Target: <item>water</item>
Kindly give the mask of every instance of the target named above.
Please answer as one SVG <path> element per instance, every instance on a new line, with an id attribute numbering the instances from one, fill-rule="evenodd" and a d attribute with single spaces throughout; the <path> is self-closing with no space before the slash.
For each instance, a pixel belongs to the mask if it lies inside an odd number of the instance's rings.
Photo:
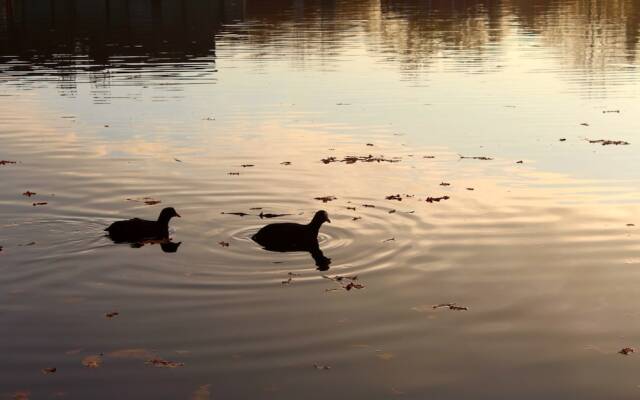
<path id="1" fill-rule="evenodd" d="M 499 1 L 198 1 L 146 0 L 105 2 L 0 0 L 0 159 L 18 162 L 0 166 L 0 353 L 0 395 L 10 398 L 54 398 L 287 399 L 364 398 L 368 399 L 637 398 L 639 387 L 637 355 L 618 355 L 620 348 L 640 346 L 638 300 L 640 207 L 638 157 L 640 3 L 631 0 Z M 318 208 L 327 210 L 333 222 L 321 228 L 320 247 L 332 261 L 329 271 L 319 271 L 309 253 L 267 253 L 248 238 L 262 226 L 273 221 L 307 222 Z M 112 221 L 134 217 L 154 219 L 164 206 L 174 206 L 183 217 L 172 221 L 171 233 L 178 252 L 166 254 L 158 244 L 136 248 L 111 242 L 102 232 Z M 398 162 L 322 163 L 322 158 L 370 155 Z M 357 276 L 362 289 L 347 290 L 323 276 Z M 183 367 L 162 370 L 144 364 L 153 357 L 184 363 Z M 95 370 L 82 365 L 84 357 L 103 354 Z M 455 303 L 469 310 L 433 309 L 440 303 Z M 630 145 L 603 145 L 586 140 L 624 140 Z M 260 220 L 259 212 L 292 215 Z M 162 202 L 152 207 L 138 201 L 147 196 Z M 424 199 L 442 196 L 451 198 L 430 204 Z M 55 367 L 56 373 L 45 376 L 40 369 Z M 327 204 L 314 198 L 336 196 Z M 244 218 L 222 212 L 245 212 Z"/>

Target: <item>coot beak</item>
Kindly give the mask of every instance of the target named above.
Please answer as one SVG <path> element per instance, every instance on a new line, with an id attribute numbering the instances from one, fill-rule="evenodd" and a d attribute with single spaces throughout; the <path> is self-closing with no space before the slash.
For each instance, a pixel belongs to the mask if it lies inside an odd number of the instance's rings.
<path id="1" fill-rule="evenodd" d="M 331 221 L 327 216 L 326 221 L 326 222 L 331 223 Z"/>
<path id="2" fill-rule="evenodd" d="M 181 215 L 176 212 L 175 213 L 176 218 L 177 217 L 181 217 Z"/>

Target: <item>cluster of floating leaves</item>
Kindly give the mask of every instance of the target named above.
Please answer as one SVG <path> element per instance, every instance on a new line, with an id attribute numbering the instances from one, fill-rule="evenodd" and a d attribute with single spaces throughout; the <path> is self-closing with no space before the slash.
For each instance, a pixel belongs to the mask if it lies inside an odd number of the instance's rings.
<path id="1" fill-rule="evenodd" d="M 0 160 L 0 166 L 2 166 L 11 164 L 15 164 L 18 162 L 14 161 L 4 160 Z"/>
<path id="2" fill-rule="evenodd" d="M 383 156 L 374 156 L 370 154 L 366 156 L 347 156 L 342 159 L 338 159 L 332 156 L 320 160 L 325 164 L 340 162 L 343 162 L 347 164 L 353 164 L 357 162 L 375 162 L 379 163 L 384 162 L 393 163 L 400 162 L 401 158 L 392 158 L 390 159 Z"/>
<path id="3" fill-rule="evenodd" d="M 629 145 L 630 143 L 625 141 L 619 140 L 609 140 L 603 139 L 593 140 L 587 139 L 588 142 L 592 144 L 601 144 L 602 146 L 611 145 Z"/>
<path id="4" fill-rule="evenodd" d="M 468 159 L 479 160 L 488 161 L 493 160 L 493 158 L 484 156 L 467 156 L 459 155 L 459 158 L 462 159 Z"/>
<path id="5" fill-rule="evenodd" d="M 436 197 L 428 197 L 424 200 L 429 203 L 439 202 L 445 200 L 449 200 L 450 198 L 449 196 L 445 195 L 446 196 Z"/>

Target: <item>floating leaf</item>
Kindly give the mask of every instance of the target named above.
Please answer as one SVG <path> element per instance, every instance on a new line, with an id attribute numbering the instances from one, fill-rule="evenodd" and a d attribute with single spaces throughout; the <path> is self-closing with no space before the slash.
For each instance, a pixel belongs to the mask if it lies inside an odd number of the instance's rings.
<path id="1" fill-rule="evenodd" d="M 447 200 L 451 198 L 450 197 L 445 195 L 446 196 L 436 197 L 427 197 L 425 201 L 429 203 L 439 202 L 443 200 Z"/>
<path id="2" fill-rule="evenodd" d="M 385 197 L 386 200 L 393 200 L 402 201 L 402 196 L 399 194 L 395 194 L 397 195 L 390 195 Z"/>
<path id="3" fill-rule="evenodd" d="M 523 160 L 520 160 L 515 163 L 519 164 L 523 164 L 524 163 Z"/>
<path id="4" fill-rule="evenodd" d="M 159 368 L 174 368 L 183 367 L 185 363 L 179 362 L 171 361 L 158 358 L 154 358 L 146 361 L 145 364 L 151 366 Z"/>
<path id="5" fill-rule="evenodd" d="M 338 199 L 334 196 L 325 196 L 323 197 L 318 197 L 314 198 L 316 200 L 320 200 L 324 203 Z"/>
<path id="6" fill-rule="evenodd" d="M 394 209 L 388 211 L 389 214 L 393 214 L 396 213 L 396 210 Z"/>
<path id="7" fill-rule="evenodd" d="M 243 217 L 251 214 L 249 214 L 242 212 L 221 212 L 221 214 L 228 215 L 233 215 Z"/>
<path id="8" fill-rule="evenodd" d="M 351 207 L 347 206 L 346 208 L 347 210 L 351 210 L 356 211 L 356 207 Z"/>
<path id="9" fill-rule="evenodd" d="M 395 237 L 390 238 L 385 240 L 383 240 L 383 243 L 389 242 L 391 241 L 395 241 Z"/>
<path id="10" fill-rule="evenodd" d="M 88 368 L 99 368 L 102 363 L 102 359 L 101 355 L 93 355 L 85 357 L 82 360 L 82 365 L 83 365 Z"/>
<path id="11" fill-rule="evenodd" d="M 459 306 L 455 303 L 443 303 L 436 305 L 432 306 L 433 309 L 444 308 L 449 308 L 450 310 L 459 311 L 464 311 L 468 310 L 468 307 L 463 306 Z"/>
<path id="12" fill-rule="evenodd" d="M 375 205 L 367 204 L 362 204 L 363 207 L 368 208 L 373 208 L 377 207 Z"/>
<path id="13" fill-rule="evenodd" d="M 603 110 L 602 112 L 603 114 L 612 113 L 618 113 L 619 115 L 620 111 L 621 110 Z"/>
<path id="14" fill-rule="evenodd" d="M 335 157 L 331 157 L 325 158 L 321 160 L 324 164 L 327 164 L 337 162 L 343 162 L 347 164 L 353 164 L 357 162 L 375 162 L 379 163 L 382 162 L 395 163 L 401 160 L 398 158 L 389 159 L 382 156 L 377 157 L 372 155 L 368 155 L 366 156 L 347 156 L 340 160 Z"/>
<path id="15" fill-rule="evenodd" d="M 10 164 L 16 164 L 16 162 L 14 161 L 4 160 L 0 160 L 0 165 L 2 166 Z"/>
<path id="16" fill-rule="evenodd" d="M 442 182 L 441 181 L 440 186 L 450 186 L 450 183 L 446 182 Z"/>
<path id="17" fill-rule="evenodd" d="M 49 203 L 47 202 L 35 202 L 31 205 L 35 206 L 39 206 L 46 205 Z"/>
<path id="18" fill-rule="evenodd" d="M 29 191 L 28 189 L 26 192 L 22 193 L 23 196 L 30 197 L 36 195 L 37 193 Z"/>
<path id="19" fill-rule="evenodd" d="M 120 313 L 116 311 L 112 311 L 105 314 L 105 317 L 109 319 L 112 319 L 118 316 L 119 314 Z"/>
<path id="20" fill-rule="evenodd" d="M 352 221 L 356 221 L 362 219 L 362 217 L 352 217 Z"/>
<path id="21" fill-rule="evenodd" d="M 587 123 L 582 123 L 579 125 L 585 126 L 589 126 L 589 124 Z"/>
<path id="22" fill-rule="evenodd" d="M 285 161 L 280 163 L 281 165 L 285 165 L 286 166 L 291 165 L 291 162 L 288 161 Z"/>
<path id="23" fill-rule="evenodd" d="M 241 166 L 244 168 L 250 167 L 254 167 L 256 165 L 252 164 L 242 164 Z"/>
<path id="24" fill-rule="evenodd" d="M 175 161 L 180 163 L 184 162 L 183 161 L 177 158 L 174 158 Z"/>
<path id="25" fill-rule="evenodd" d="M 229 247 L 230 245 L 230 243 L 222 241 L 218 242 L 219 245 L 223 247 Z"/>
<path id="26" fill-rule="evenodd" d="M 367 143 L 366 146 L 374 147 L 373 146 L 375 145 L 371 143 Z"/>
<path id="27" fill-rule="evenodd" d="M 238 172 L 229 172 L 228 175 L 240 176 L 239 175 L 241 174 Z"/>
<path id="28" fill-rule="evenodd" d="M 434 159 L 435 157 L 436 156 L 428 155 L 427 156 L 423 156 L 424 159 Z"/>
<path id="29" fill-rule="evenodd" d="M 560 138 L 559 141 L 562 142 L 566 141 L 568 139 L 564 138 Z"/>
<path id="30" fill-rule="evenodd" d="M 161 203 L 161 201 L 160 200 L 156 200 L 150 197 L 146 197 L 139 199 L 134 199 L 128 198 L 125 200 L 130 201 L 143 203 L 147 205 L 155 205 Z"/>
<path id="31" fill-rule="evenodd" d="M 471 187 L 467 187 L 466 190 L 470 191 L 474 191 L 475 189 Z"/>
<path id="32" fill-rule="evenodd" d="M 460 159 L 467 159 L 482 160 L 486 161 L 493 160 L 493 158 L 482 156 L 465 156 L 459 155 Z"/>
<path id="33" fill-rule="evenodd" d="M 293 215 L 291 214 L 280 214 L 266 213 L 262 213 L 262 211 L 259 215 L 260 218 L 274 218 L 286 216 Z"/>
<path id="34" fill-rule="evenodd" d="M 49 368 L 45 368 L 41 369 L 41 371 L 44 375 L 48 375 L 53 374 L 57 371 L 57 368 L 53 367 L 47 367 Z"/>
<path id="35" fill-rule="evenodd" d="M 618 352 L 620 354 L 627 355 L 631 354 L 635 352 L 635 349 L 630 347 L 626 347 L 622 349 Z"/>

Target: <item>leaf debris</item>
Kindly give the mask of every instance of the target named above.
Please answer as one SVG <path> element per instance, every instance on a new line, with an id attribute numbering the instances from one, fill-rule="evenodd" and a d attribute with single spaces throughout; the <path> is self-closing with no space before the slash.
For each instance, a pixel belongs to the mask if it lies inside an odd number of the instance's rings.
<path id="1" fill-rule="evenodd" d="M 602 146 L 611 145 L 629 145 L 630 143 L 625 141 L 619 140 L 610 140 L 602 139 L 594 140 L 586 139 L 589 143 L 594 144 L 601 144 Z"/>
<path id="2" fill-rule="evenodd" d="M 631 354 L 635 352 L 635 349 L 631 347 L 626 347 L 622 349 L 617 353 L 624 355 L 628 355 Z"/>
<path id="3" fill-rule="evenodd" d="M 436 197 L 428 197 L 424 200 L 429 203 L 439 202 L 443 200 L 449 200 L 450 198 L 449 196 L 445 195 L 446 196 Z"/>
<path id="4" fill-rule="evenodd" d="M 30 197 L 36 195 L 37 193 L 29 191 L 28 189 L 26 192 L 22 193 L 23 196 Z"/>
<path id="5" fill-rule="evenodd" d="M 479 160 L 488 161 L 493 160 L 493 158 L 484 156 L 467 156 L 459 155 L 460 159 L 468 159 Z"/>
<path id="6" fill-rule="evenodd" d="M 35 202 L 31 205 L 35 206 L 39 206 L 46 205 L 49 203 L 47 202 Z"/>
<path id="7" fill-rule="evenodd" d="M 183 367 L 185 364 L 181 362 L 178 362 L 166 360 L 158 358 L 154 358 L 154 359 L 147 360 L 145 363 L 146 365 L 155 367 L 160 368 L 174 368 Z"/>
<path id="8" fill-rule="evenodd" d="M 115 318 L 115 317 L 119 316 L 119 312 L 117 311 L 110 311 L 112 312 L 107 312 L 105 315 L 106 318 L 111 319 Z"/>
<path id="9" fill-rule="evenodd" d="M 433 309 L 445 308 L 449 308 L 450 310 L 459 311 L 467 311 L 469 307 L 463 306 L 459 306 L 455 303 L 444 303 L 432 306 Z"/>
<path id="10" fill-rule="evenodd" d="M 14 161 L 4 160 L 0 160 L 0 166 L 2 166 L 10 164 L 15 164 L 18 162 Z"/>
<path id="11" fill-rule="evenodd" d="M 223 241 L 219 241 L 218 244 L 222 247 L 228 247 L 231 245 L 227 242 Z"/>
<path id="12" fill-rule="evenodd" d="M 333 156 L 325 158 L 321 160 L 324 164 L 327 164 L 337 162 L 343 162 L 347 164 L 353 164 L 359 161 L 362 162 L 375 162 L 379 163 L 383 162 L 394 163 L 401 161 L 397 158 L 388 159 L 383 156 L 374 156 L 370 154 L 366 156 L 346 156 L 340 160 Z"/>
<path id="13" fill-rule="evenodd" d="M 324 203 L 326 203 L 330 201 L 337 200 L 337 197 L 333 196 L 325 196 L 321 197 L 316 197 L 313 199 L 318 200 L 319 200 L 323 202 Z"/>

